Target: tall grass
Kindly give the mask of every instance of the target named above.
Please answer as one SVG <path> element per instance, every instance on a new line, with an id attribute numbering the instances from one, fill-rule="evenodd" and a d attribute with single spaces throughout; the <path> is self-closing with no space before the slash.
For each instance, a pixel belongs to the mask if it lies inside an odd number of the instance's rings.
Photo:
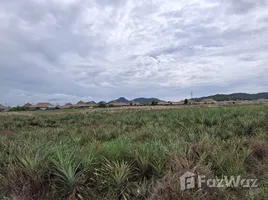
<path id="1" fill-rule="evenodd" d="M 233 106 L 210 108 L 193 108 L 162 110 L 77 113 L 62 113 L 50 115 L 34 114 L 30 116 L 8 116 L 0 119 L 0 199 L 78 199 L 82 200 L 91 199 L 206 199 L 267 199 L 268 181 L 268 107 L 264 105 L 256 105 L 254 106 Z M 191 171 L 213 177 L 240 175 L 246 178 L 256 178 L 260 180 L 259 188 L 250 190 L 240 189 L 231 189 L 205 188 L 201 191 L 196 189 L 188 191 L 180 191 L 179 184 L 179 176 L 187 171 Z"/>

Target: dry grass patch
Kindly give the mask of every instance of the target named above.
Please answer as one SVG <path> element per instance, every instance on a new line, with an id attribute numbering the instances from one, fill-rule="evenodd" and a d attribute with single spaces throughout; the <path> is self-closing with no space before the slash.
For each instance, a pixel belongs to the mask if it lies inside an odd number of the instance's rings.
<path id="1" fill-rule="evenodd" d="M 225 199 L 226 197 L 225 193 L 220 190 L 221 189 L 215 188 L 211 188 L 205 187 L 201 189 L 194 189 L 182 191 L 180 185 L 180 177 L 186 172 L 191 172 L 198 175 L 204 175 L 207 177 L 213 178 L 214 177 L 213 173 L 210 168 L 210 166 L 204 166 L 200 164 L 194 164 L 194 162 L 182 157 L 173 157 L 169 166 L 169 170 L 165 174 L 164 178 L 160 179 L 156 183 L 153 187 L 149 200 L 182 200 L 186 199 L 193 200 L 210 200 Z"/>

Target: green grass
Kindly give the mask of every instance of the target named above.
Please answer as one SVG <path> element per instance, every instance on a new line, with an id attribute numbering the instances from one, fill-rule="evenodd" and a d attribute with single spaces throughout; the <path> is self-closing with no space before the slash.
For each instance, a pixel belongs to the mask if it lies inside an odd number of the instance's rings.
<path id="1" fill-rule="evenodd" d="M 37 113 L 30 116 L 0 116 L 0 199 L 78 199 L 82 200 L 93 199 L 190 199 L 268 199 L 268 107 L 264 105 L 253 105 L 251 106 L 232 106 L 208 108 L 190 108 L 163 110 L 137 111 L 59 113 L 50 115 Z M 178 187 L 179 176 L 187 171 L 191 171 L 212 177 L 240 175 L 244 178 L 259 178 L 259 188 L 253 189 L 231 188 L 205 188 L 201 191 L 193 190 L 180 191 Z"/>

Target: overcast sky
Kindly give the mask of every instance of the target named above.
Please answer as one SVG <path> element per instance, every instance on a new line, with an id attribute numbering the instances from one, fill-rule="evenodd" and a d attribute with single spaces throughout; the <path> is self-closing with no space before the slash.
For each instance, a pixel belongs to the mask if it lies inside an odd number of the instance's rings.
<path id="1" fill-rule="evenodd" d="M 192 90 L 194 97 L 219 93 L 245 92 L 252 93 L 268 91 L 268 0 L 263 0 L 0 0 L 0 103 L 11 105 L 49 101 L 55 103 L 75 102 L 81 99 L 87 101 L 111 100 L 123 96 L 130 99 L 137 97 L 156 97 L 166 100 L 180 100 L 189 97 Z"/>

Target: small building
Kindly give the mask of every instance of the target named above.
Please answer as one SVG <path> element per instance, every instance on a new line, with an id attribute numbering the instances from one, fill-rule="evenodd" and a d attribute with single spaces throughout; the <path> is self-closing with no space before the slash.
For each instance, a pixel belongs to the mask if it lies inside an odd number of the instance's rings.
<path id="1" fill-rule="evenodd" d="M 189 99 L 188 100 L 188 105 L 193 105 L 198 104 L 196 101 Z M 185 101 L 185 100 L 180 101 L 183 102 L 184 105 Z"/>
<path id="2" fill-rule="evenodd" d="M 163 101 L 159 101 L 157 105 L 166 106 L 168 106 L 172 104 L 169 102 Z"/>
<path id="3" fill-rule="evenodd" d="M 8 108 L 7 107 L 0 104 L 0 111 L 6 111 Z"/>
<path id="4" fill-rule="evenodd" d="M 147 106 L 152 105 L 153 102 L 151 101 L 152 102 L 147 101 L 145 102 L 143 102 L 142 105 Z"/>
<path id="5" fill-rule="evenodd" d="M 68 109 L 73 107 L 74 106 L 70 103 L 66 103 L 65 105 L 61 106 L 57 106 L 58 109 Z"/>
<path id="6" fill-rule="evenodd" d="M 119 107 L 129 106 L 131 104 L 129 103 L 125 103 L 116 101 L 112 101 L 114 102 L 110 102 L 108 105 L 110 106 Z"/>
<path id="7" fill-rule="evenodd" d="M 133 101 L 129 103 L 131 104 L 129 105 L 134 106 L 142 106 L 142 104 L 138 102 Z"/>
<path id="8" fill-rule="evenodd" d="M 209 104 L 214 104 L 219 103 L 213 99 L 207 98 L 208 99 L 204 99 L 200 101 L 200 103 Z"/>
<path id="9" fill-rule="evenodd" d="M 181 102 L 170 102 L 170 104 L 175 106 L 180 105 L 184 105 L 184 101 L 179 101 Z"/>
<path id="10" fill-rule="evenodd" d="M 32 106 L 32 104 L 28 103 L 27 103 L 23 106 L 26 108 L 31 108 Z"/>
<path id="11" fill-rule="evenodd" d="M 31 105 L 30 109 L 31 108 L 43 110 L 47 110 L 56 108 L 57 107 L 49 103 L 45 102 L 40 102 L 42 103 L 39 103 L 35 105 Z"/>
<path id="12" fill-rule="evenodd" d="M 218 104 L 227 105 L 240 103 L 238 101 L 228 100 L 224 100 L 226 101 L 222 101 L 218 102 Z"/>
<path id="13" fill-rule="evenodd" d="M 268 99 L 259 99 L 254 101 L 257 103 L 268 103 Z"/>
<path id="14" fill-rule="evenodd" d="M 41 102 L 43 103 L 39 103 L 35 105 L 36 107 L 41 108 L 46 108 L 53 107 L 53 105 L 49 103 L 45 102 Z"/>
<path id="15" fill-rule="evenodd" d="M 80 105 L 85 104 L 85 102 L 81 100 L 79 102 L 78 101 L 76 105 L 80 104 L 82 104 Z"/>
<path id="16" fill-rule="evenodd" d="M 94 102 L 89 102 L 85 104 L 88 105 L 88 106 L 93 108 L 94 107 L 98 105 Z"/>
<path id="17" fill-rule="evenodd" d="M 96 103 L 91 102 L 87 103 L 82 102 L 84 101 L 79 101 L 78 103 L 73 105 L 74 108 L 92 108 L 96 106 Z"/>

